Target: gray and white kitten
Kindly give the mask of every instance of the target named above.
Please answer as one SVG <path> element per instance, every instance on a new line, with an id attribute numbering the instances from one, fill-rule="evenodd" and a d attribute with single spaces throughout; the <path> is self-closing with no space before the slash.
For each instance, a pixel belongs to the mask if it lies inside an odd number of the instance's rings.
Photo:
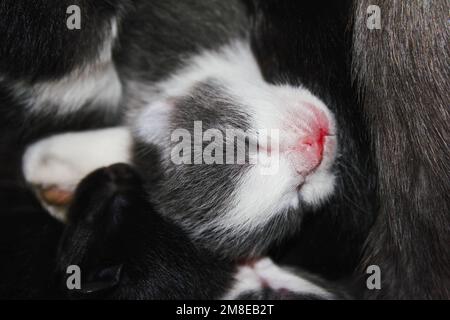
<path id="1" fill-rule="evenodd" d="M 90 172 L 100 167 L 119 162 L 132 163 L 143 175 L 148 177 L 149 190 L 159 212 L 183 228 L 193 242 L 227 258 L 236 259 L 252 259 L 261 257 L 270 246 L 299 230 L 303 214 L 320 206 L 333 193 L 335 177 L 333 171 L 333 164 L 336 154 L 336 129 L 333 115 L 319 99 L 302 87 L 269 84 L 264 81 L 247 41 L 239 40 L 216 50 L 204 51 L 187 59 L 179 70 L 163 81 L 135 84 L 126 115 L 126 123 L 121 127 L 57 135 L 38 142 L 28 148 L 23 159 L 23 172 L 28 182 L 36 188 L 38 196 L 43 189 L 56 186 L 60 190 L 73 191 L 80 180 Z M 236 290 L 230 292 L 229 297 L 239 297 L 246 292 L 258 292 L 261 282 L 252 283 L 250 274 L 261 280 L 259 273 L 268 273 L 267 278 L 279 275 L 280 281 L 269 287 L 285 286 L 289 292 L 306 292 L 311 289 L 311 294 L 331 298 L 324 289 L 263 259 L 252 267 L 243 266 L 236 276 Z M 163 174 L 155 185 L 147 168 L 156 161 L 163 167 Z M 65 208 L 52 206 L 40 198 L 54 216 L 64 221 Z M 213 161 L 204 160 L 207 154 Z M 234 151 L 230 162 L 229 151 Z M 245 156 L 238 161 L 239 153 Z M 230 137 L 229 132 L 239 133 Z M 261 264 L 266 267 L 255 268 Z"/>

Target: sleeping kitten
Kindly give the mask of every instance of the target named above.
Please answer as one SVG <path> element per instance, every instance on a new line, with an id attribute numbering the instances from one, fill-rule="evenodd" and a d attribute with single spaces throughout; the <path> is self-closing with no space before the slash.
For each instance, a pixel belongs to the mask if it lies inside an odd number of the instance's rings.
<path id="1" fill-rule="evenodd" d="M 271 85 L 264 82 L 247 42 L 237 42 L 216 51 L 212 51 L 193 57 L 185 67 L 164 82 L 141 87 L 140 101 L 145 102 L 140 106 L 130 106 L 128 113 L 128 127 L 60 135 L 39 142 L 29 148 L 25 154 L 23 164 L 25 178 L 34 186 L 41 197 L 54 188 L 70 193 L 84 176 L 99 167 L 118 162 L 131 162 L 145 176 L 150 171 L 146 167 L 155 160 L 153 149 L 158 150 L 163 173 L 156 192 L 150 193 L 159 211 L 187 231 L 192 240 L 226 256 L 236 258 L 262 254 L 272 244 L 297 231 L 303 214 L 321 206 L 333 192 L 335 179 L 332 167 L 336 152 L 336 130 L 333 116 L 323 103 L 304 88 L 299 87 Z M 65 217 L 63 207 L 47 205 L 56 216 Z M 211 163 L 204 162 L 205 149 L 215 156 Z M 195 140 L 214 132 L 218 139 Z M 180 149 L 180 137 L 186 137 L 185 146 Z M 236 157 L 239 152 L 244 156 L 240 164 Z M 239 133 L 234 137 L 226 137 L 229 132 Z"/>

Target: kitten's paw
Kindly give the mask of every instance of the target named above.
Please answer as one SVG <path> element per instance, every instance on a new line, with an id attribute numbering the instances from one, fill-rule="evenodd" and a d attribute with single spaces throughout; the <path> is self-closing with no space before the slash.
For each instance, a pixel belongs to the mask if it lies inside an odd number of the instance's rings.
<path id="1" fill-rule="evenodd" d="M 67 190 L 61 189 L 57 186 L 52 186 L 47 188 L 43 188 L 36 186 L 33 187 L 35 193 L 42 205 L 50 214 L 52 216 L 58 220 L 65 222 L 68 208 L 73 198 L 74 190 Z"/>
<path id="2" fill-rule="evenodd" d="M 70 203 L 75 189 L 80 180 L 88 173 L 79 164 L 82 159 L 75 156 L 71 150 L 71 146 L 66 144 L 58 135 L 51 138 L 40 141 L 32 145 L 26 150 L 23 160 L 23 171 L 25 179 L 33 189 L 44 208 L 48 210 L 51 215 L 60 220 L 64 221 L 67 207 Z"/>
<path id="3" fill-rule="evenodd" d="M 72 199 L 73 193 L 79 182 L 90 173 L 98 168 L 120 162 L 125 163 L 129 162 L 131 143 L 131 135 L 125 127 L 117 127 L 81 132 L 60 134 L 37 142 L 29 147 L 26 151 L 23 158 L 23 172 L 26 180 L 33 188 L 44 207 L 54 216 L 60 220 L 64 220 L 66 210 Z"/>

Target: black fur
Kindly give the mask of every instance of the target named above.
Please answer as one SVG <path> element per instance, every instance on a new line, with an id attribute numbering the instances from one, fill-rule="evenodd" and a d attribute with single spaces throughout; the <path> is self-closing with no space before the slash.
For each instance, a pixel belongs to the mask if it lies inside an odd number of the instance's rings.
<path id="1" fill-rule="evenodd" d="M 183 231 L 171 222 L 165 220 L 154 211 L 144 191 L 141 179 L 129 166 L 118 164 L 91 174 L 78 188 L 69 216 L 68 226 L 61 241 L 58 265 L 61 275 L 65 272 L 68 265 L 77 264 L 84 272 L 82 287 L 87 288 L 103 280 L 102 272 L 116 266 L 120 266 L 120 278 L 116 286 L 104 292 L 93 292 L 93 296 L 84 296 L 88 299 L 100 294 L 102 298 L 121 299 L 207 299 L 218 298 L 231 283 L 233 267 L 231 263 L 214 257 L 210 252 L 194 247 Z M 83 296 L 75 291 L 74 295 L 79 298 Z"/>
<path id="2" fill-rule="evenodd" d="M 30 192 L 22 186 L 9 183 L 8 186 L 2 185 L 0 194 L 1 216 L 2 222 L 0 226 L 0 271 L 2 275 L 0 279 L 0 299 L 51 299 L 58 298 L 57 285 L 53 271 L 55 266 L 54 261 L 57 249 L 57 244 L 64 227 L 58 222 L 49 216 L 45 210 L 39 208 L 39 205 Z"/>
<path id="3" fill-rule="evenodd" d="M 66 227 L 49 217 L 47 212 L 27 209 L 6 212 L 0 235 L 0 257 L 9 264 L 1 264 L 0 297 L 11 299 L 46 299 L 50 298 L 67 299 L 206 299 L 219 298 L 231 284 L 233 267 L 230 262 L 217 258 L 207 251 L 193 246 L 183 231 L 172 223 L 165 220 L 154 211 L 138 175 L 128 165 L 119 164 L 96 171 L 83 180 L 76 193 L 73 205 L 69 211 L 69 220 Z M 68 290 L 66 286 L 67 267 L 71 265 L 77 265 L 81 268 L 82 290 Z"/>
<path id="4" fill-rule="evenodd" d="M 216 0 L 203 1 L 195 0 L 178 1 L 174 0 L 166 1 L 155 1 L 137 0 L 122 22 L 119 35 L 120 42 L 116 48 L 114 59 L 122 78 L 146 83 L 150 83 L 162 80 L 179 68 L 187 58 L 206 49 L 213 49 L 226 43 L 230 40 L 246 33 L 248 29 L 248 22 L 244 9 L 239 0 L 224 1 Z M 125 88 L 126 94 L 130 89 L 125 82 Z"/>
<path id="5" fill-rule="evenodd" d="M 0 5 L 0 15 L 2 19 L 0 26 L 0 67 L 1 77 L 14 80 L 19 79 L 31 82 L 45 80 L 56 79 L 81 66 L 97 58 L 100 52 L 104 37 L 109 33 L 110 22 L 113 17 L 122 15 L 125 9 L 131 2 L 127 0 L 103 0 L 99 1 L 79 0 L 38 0 L 34 1 L 18 0 L 4 0 Z M 65 12 L 70 5 L 78 5 L 81 10 L 81 30 L 68 30 L 66 22 L 69 15 Z"/>

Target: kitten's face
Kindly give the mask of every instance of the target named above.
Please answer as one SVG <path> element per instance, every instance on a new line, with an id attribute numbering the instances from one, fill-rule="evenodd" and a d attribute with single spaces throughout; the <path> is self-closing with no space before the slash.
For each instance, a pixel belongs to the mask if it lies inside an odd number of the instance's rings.
<path id="1" fill-rule="evenodd" d="M 153 103 L 143 110 L 134 122 L 134 132 L 141 149 L 136 154 L 136 164 L 145 163 L 146 144 L 156 144 L 160 149 L 165 170 L 165 174 L 157 193 L 161 211 L 169 217 L 177 221 L 189 231 L 193 238 L 214 249 L 235 257 L 259 254 L 271 243 L 296 230 L 305 209 L 320 206 L 333 192 L 335 179 L 332 168 L 336 152 L 335 122 L 332 115 L 323 103 L 304 89 L 285 86 L 277 86 L 259 82 L 250 84 L 244 81 L 222 82 L 212 79 L 196 84 L 186 95 Z"/>

